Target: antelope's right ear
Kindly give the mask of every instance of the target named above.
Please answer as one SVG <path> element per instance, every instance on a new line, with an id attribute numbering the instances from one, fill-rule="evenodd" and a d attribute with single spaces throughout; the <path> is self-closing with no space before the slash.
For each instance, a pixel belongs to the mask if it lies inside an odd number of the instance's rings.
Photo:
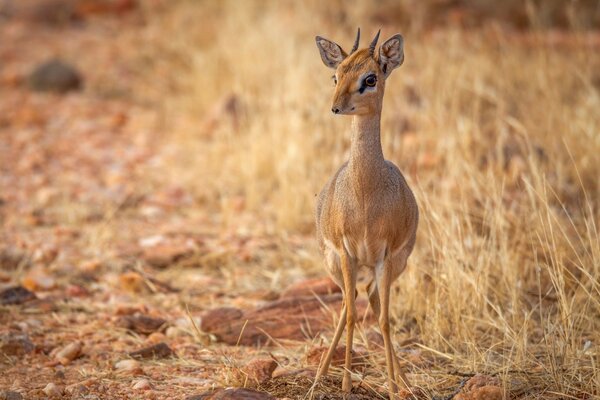
<path id="1" fill-rule="evenodd" d="M 320 52 L 321 57 L 323 62 L 327 67 L 335 69 L 347 56 L 343 49 L 336 43 L 322 37 L 316 36 L 315 40 Z"/>

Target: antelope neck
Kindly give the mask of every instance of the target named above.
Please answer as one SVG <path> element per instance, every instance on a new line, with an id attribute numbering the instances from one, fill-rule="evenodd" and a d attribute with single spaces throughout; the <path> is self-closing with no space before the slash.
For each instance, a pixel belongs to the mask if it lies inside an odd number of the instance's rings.
<path id="1" fill-rule="evenodd" d="M 352 130 L 349 169 L 352 179 L 357 188 L 363 188 L 367 189 L 376 185 L 380 178 L 385 165 L 385 161 L 382 150 L 380 136 L 380 128 L 381 110 L 375 113 L 367 115 L 354 115 L 352 123 Z"/>

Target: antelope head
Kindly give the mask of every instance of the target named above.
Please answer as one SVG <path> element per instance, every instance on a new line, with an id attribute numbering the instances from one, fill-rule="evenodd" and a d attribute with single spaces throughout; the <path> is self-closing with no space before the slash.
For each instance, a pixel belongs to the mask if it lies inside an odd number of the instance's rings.
<path id="1" fill-rule="evenodd" d="M 316 42 L 323 62 L 326 66 L 335 70 L 333 77 L 335 88 L 332 101 L 332 113 L 337 114 L 355 115 L 377 113 L 381 108 L 385 85 L 385 81 L 392 71 L 403 63 L 404 58 L 403 45 L 403 37 L 399 34 L 394 35 L 382 44 L 376 53 L 376 47 L 380 32 L 375 37 L 368 48 L 358 49 L 360 37 L 360 29 L 358 29 L 356 40 L 349 54 L 344 51 L 339 44 L 316 35 Z"/>

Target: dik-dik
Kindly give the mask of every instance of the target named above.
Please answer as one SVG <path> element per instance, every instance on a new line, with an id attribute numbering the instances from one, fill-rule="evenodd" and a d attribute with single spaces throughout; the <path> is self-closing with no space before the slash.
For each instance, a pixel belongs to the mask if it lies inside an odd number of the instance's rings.
<path id="1" fill-rule="evenodd" d="M 333 279 L 342 288 L 344 301 L 339 322 L 329 349 L 317 374 L 317 380 L 328 371 L 333 353 L 345 327 L 347 332 L 345 362 L 342 389 L 348 393 L 352 387 L 351 370 L 353 336 L 357 315 L 355 303 L 357 274 L 359 267 L 366 267 L 372 276 L 367 288 L 370 305 L 378 319 L 384 342 L 390 399 L 398 391 L 396 374 L 408 389 L 409 383 L 399 366 L 391 340 L 389 316 L 390 286 L 404 270 L 415 243 L 418 220 L 418 209 L 415 198 L 400 170 L 391 162 L 384 159 L 380 137 L 380 124 L 385 84 L 392 71 L 404 62 L 403 37 L 399 34 L 392 36 L 376 50 L 379 31 L 368 48 L 358 50 L 360 29 L 353 47 L 348 54 L 337 44 L 318 35 L 315 39 L 324 65 L 335 70 L 334 80 L 335 84 L 331 111 L 337 115 L 352 115 L 352 127 L 350 157 L 329 180 L 319 194 L 316 209 L 316 230 L 319 244 L 325 258 L 327 268 Z"/>

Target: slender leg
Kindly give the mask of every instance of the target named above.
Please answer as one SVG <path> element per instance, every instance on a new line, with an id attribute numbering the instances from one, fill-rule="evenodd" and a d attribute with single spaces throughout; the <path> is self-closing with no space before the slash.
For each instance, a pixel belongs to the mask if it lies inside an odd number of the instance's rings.
<path id="1" fill-rule="evenodd" d="M 317 382 L 322 376 L 327 374 L 334 352 L 338 344 L 340 339 L 346 323 L 347 313 L 347 308 L 345 302 L 342 307 L 339 319 L 333 338 L 325 358 L 322 363 L 317 373 L 316 378 Z"/>
<path id="2" fill-rule="evenodd" d="M 400 369 L 391 340 L 389 316 L 390 288 L 393 280 L 391 275 L 392 273 L 392 265 L 388 262 L 384 262 L 376 272 L 377 284 L 380 297 L 381 313 L 379 317 L 379 323 L 384 342 L 386 357 L 386 364 L 388 375 L 388 383 L 390 399 L 397 393 L 396 377 L 394 372 L 398 373 L 404 386 L 409 387 L 409 383 L 406 377 Z"/>
<path id="3" fill-rule="evenodd" d="M 347 312 L 346 325 L 346 343 L 345 366 L 342 383 L 342 390 L 345 392 L 350 392 L 352 388 L 351 372 L 352 360 L 352 354 L 353 336 L 356 319 L 355 291 L 356 283 L 356 269 L 353 261 L 350 260 L 348 255 L 345 250 L 341 258 L 341 264 L 345 290 L 344 289 Z"/>

